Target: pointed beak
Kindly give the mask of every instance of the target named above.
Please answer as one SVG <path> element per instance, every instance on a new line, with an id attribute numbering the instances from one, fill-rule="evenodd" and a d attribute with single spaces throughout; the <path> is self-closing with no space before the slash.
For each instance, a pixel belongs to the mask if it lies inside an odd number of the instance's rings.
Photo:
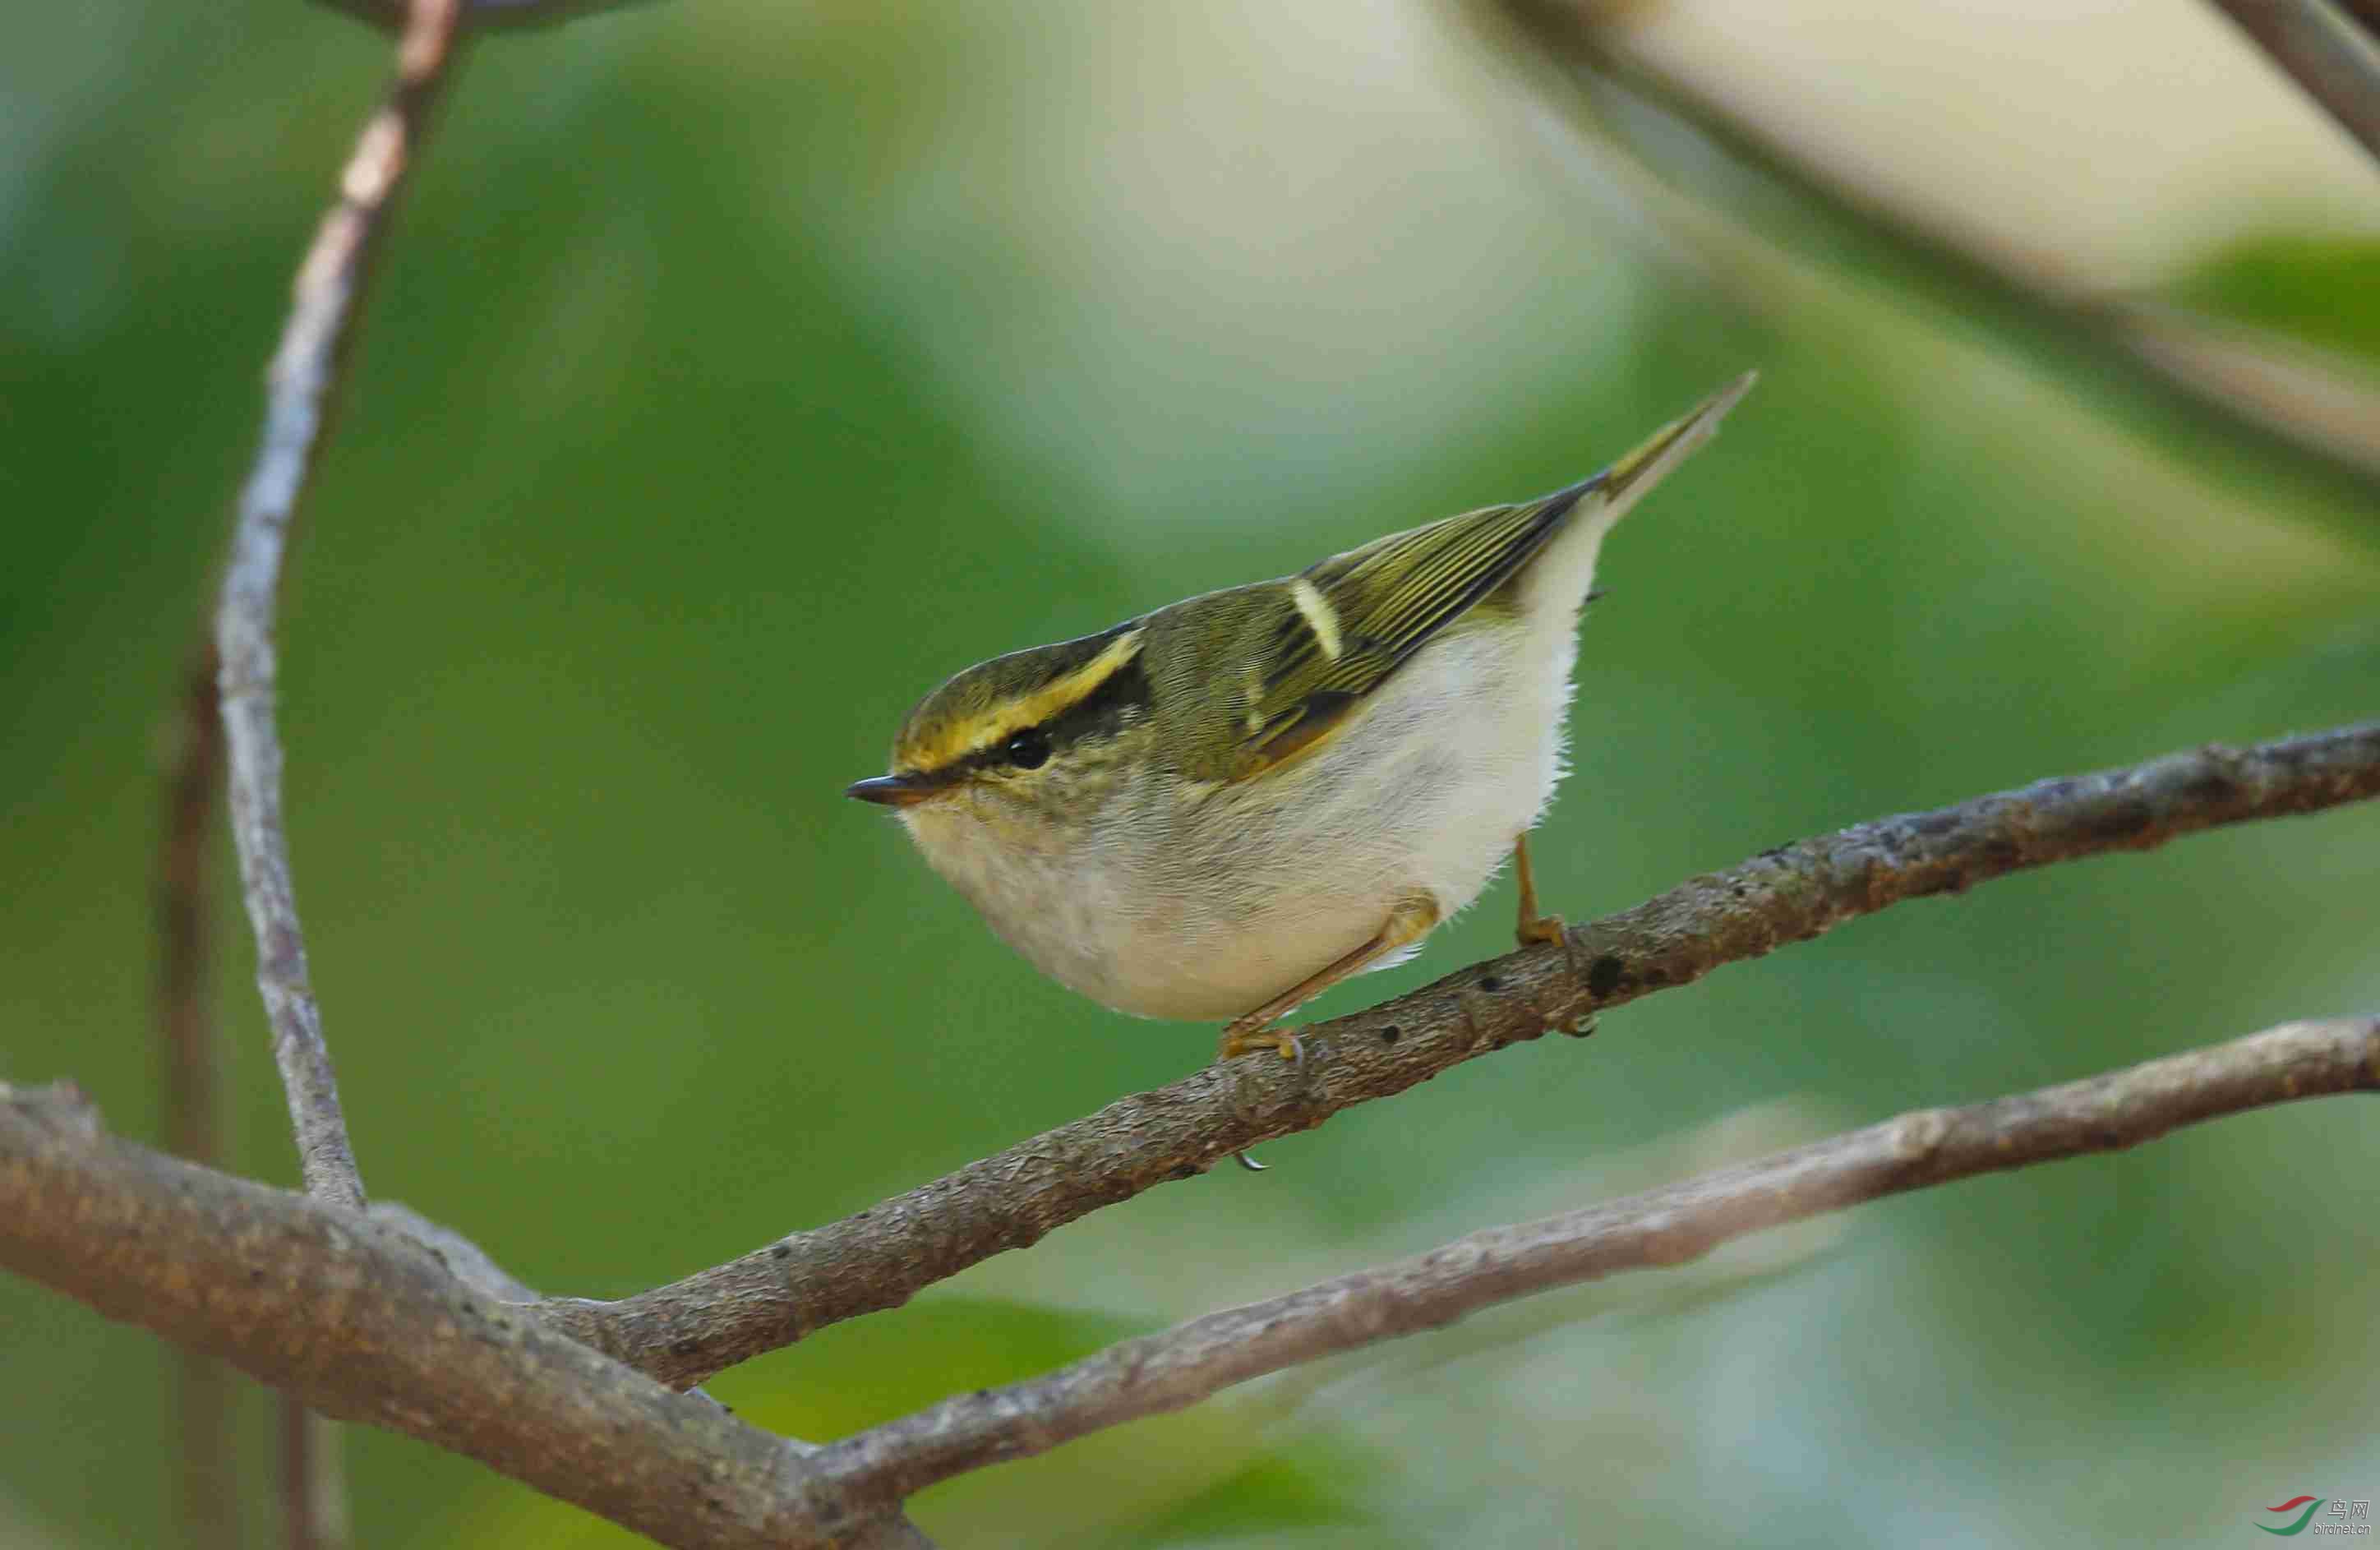
<path id="1" fill-rule="evenodd" d="M 912 776 L 889 775 L 861 780 L 849 785 L 844 793 L 845 796 L 888 806 L 902 807 L 915 805 L 927 799 L 938 788 L 932 783 Z"/>

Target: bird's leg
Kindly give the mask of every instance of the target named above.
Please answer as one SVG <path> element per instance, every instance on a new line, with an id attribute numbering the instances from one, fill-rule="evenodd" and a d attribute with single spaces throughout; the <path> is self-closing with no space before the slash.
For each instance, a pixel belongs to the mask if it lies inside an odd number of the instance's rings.
<path id="1" fill-rule="evenodd" d="M 1560 915 L 1540 914 L 1524 831 L 1515 839 L 1514 853 L 1519 896 L 1519 910 L 1516 938 L 1520 946 L 1560 941 L 1566 924 Z"/>
<path id="2" fill-rule="evenodd" d="M 1255 1048 L 1270 1048 L 1288 1060 L 1302 1060 L 1304 1048 L 1293 1032 L 1267 1026 L 1320 992 L 1359 972 L 1378 959 L 1417 941 L 1438 924 L 1441 914 L 1435 898 L 1425 892 L 1407 896 L 1396 905 L 1380 929 L 1363 944 L 1224 1028 L 1217 1059 L 1228 1060 Z"/>

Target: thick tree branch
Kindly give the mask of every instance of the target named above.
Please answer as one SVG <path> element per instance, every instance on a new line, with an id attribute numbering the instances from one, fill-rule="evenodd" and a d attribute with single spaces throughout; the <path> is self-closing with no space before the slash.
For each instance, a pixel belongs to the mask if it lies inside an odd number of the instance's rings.
<path id="1" fill-rule="evenodd" d="M 1381 1340 L 1439 1328 L 1483 1307 L 1618 1273 L 1689 1263 L 1738 1236 L 1882 1197 L 1981 1174 L 2137 1144 L 2185 1125 L 2261 1106 L 2350 1091 L 2380 1091 L 2380 1019 L 2299 1023 L 2073 1084 L 1956 1108 L 1923 1110 L 1733 1169 L 1539 1221 L 1477 1231 L 1421 1254 L 1129 1341 L 1032 1381 L 959 1397 L 837 1444 L 816 1456 L 817 1466 L 860 1502 L 890 1502 L 969 1470 L 1040 1453 L 1093 1431 L 1188 1406 L 1250 1378 Z"/>
<path id="2" fill-rule="evenodd" d="M 241 497 L 215 624 L 222 708 L 229 752 L 231 817 L 246 899 L 259 951 L 258 984 L 266 1008 L 308 1189 L 321 1198 L 356 1209 L 365 1202 L 309 975 L 295 898 L 282 807 L 282 751 L 275 725 L 273 612 L 288 533 L 311 463 L 347 323 L 369 272 L 372 251 L 421 139 L 449 55 L 459 0 L 413 0 L 389 99 L 364 128 L 342 175 L 339 200 L 322 220 L 296 279 L 291 310 L 268 374 L 266 422 L 255 463 Z"/>
<path id="3" fill-rule="evenodd" d="M 509 1278 L 455 1269 L 400 1227 L 189 1165 L 108 1137 L 72 1089 L 0 1090 L 0 1265 L 179 1342 L 212 1350 L 328 1412 L 382 1424 L 459 1452 L 673 1545 L 810 1547 L 913 1543 L 887 1512 L 913 1491 L 976 1467 L 1038 1453 L 1096 1429 L 1189 1405 L 1228 1386 L 1307 1360 L 1441 1325 L 1499 1302 L 1629 1269 L 1679 1265 L 1740 1235 L 1859 1202 L 1999 1169 L 2143 1143 L 2180 1126 L 2267 1104 L 2380 1087 L 2380 1018 L 2295 1025 L 2082 1082 L 1955 1109 L 1927 1110 L 1746 1165 L 1561 1217 L 1472 1234 L 1431 1253 L 1131 1341 L 1032 1382 L 966 1396 L 818 1450 L 785 1445 L 742 1424 L 705 1399 L 675 1394 L 489 1299 Z"/>
<path id="4" fill-rule="evenodd" d="M 2361 32 L 2323 0 L 2212 0 L 2230 19 L 2376 161 L 2380 158 L 2380 41 Z M 2366 3 L 2358 8 L 2366 21 L 2375 8 Z"/>
<path id="5" fill-rule="evenodd" d="M 12 1090 L 0 1084 L 0 1265 L 180 1344 L 212 1352 L 331 1415 L 383 1425 L 455 1451 L 673 1546 L 820 1546 L 864 1524 L 815 1484 L 800 1454 L 699 1398 L 677 1394 L 567 1339 L 468 1284 L 401 1228 L 307 1197 L 207 1170 L 106 1135 L 72 1089 Z"/>
<path id="6" fill-rule="evenodd" d="M 449 1272 L 483 1296 L 501 1302 L 535 1302 L 540 1294 L 514 1277 L 476 1243 L 457 1232 L 402 1204 L 382 1198 L 372 1203 L 369 1213 L 375 1220 L 391 1225 L 432 1251 Z M 844 1538 L 843 1550 L 934 1550 L 931 1542 L 899 1511 L 882 1513 Z M 785 1437 L 782 1442 L 805 1457 L 817 1453 L 818 1446 Z"/>
<path id="7" fill-rule="evenodd" d="M 685 1387 L 833 1322 L 899 1305 L 918 1290 L 1002 1251 L 1028 1246 L 1055 1228 L 1269 1140 L 1317 1126 L 1344 1108 L 1402 1092 L 1464 1060 L 1560 1029 L 1581 1033 L 1595 1013 L 1825 932 L 1858 915 L 2049 863 L 2155 845 L 2211 827 L 2319 810 L 2380 794 L 2380 722 L 2238 749 L 2211 746 L 2126 769 L 2039 783 L 1940 809 L 1879 820 L 1773 850 L 1727 871 L 1700 877 L 1637 907 L 1567 932 L 1563 940 L 1470 967 L 1382 1006 L 1300 1030 L 1308 1056 L 1302 1069 L 1248 1057 L 1211 1066 L 1163 1088 L 1134 1096 L 853 1217 L 802 1232 L 672 1284 L 612 1303 L 557 1298 L 540 1306 L 561 1328 L 673 1386 Z"/>

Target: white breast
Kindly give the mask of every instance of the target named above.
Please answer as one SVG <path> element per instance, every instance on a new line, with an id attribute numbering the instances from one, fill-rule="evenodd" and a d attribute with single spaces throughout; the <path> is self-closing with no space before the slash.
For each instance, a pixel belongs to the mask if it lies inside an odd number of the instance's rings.
<path id="1" fill-rule="evenodd" d="M 1218 880 L 1139 913 L 1133 949 L 1111 959 L 1103 988 L 1082 987 L 1113 1005 L 1156 1016 L 1216 1020 L 1243 1013 L 1360 946 L 1379 930 L 1400 901 L 1424 891 L 1448 918 L 1475 899 L 1544 808 L 1562 771 L 1562 724 L 1572 651 L 1566 630 L 1557 648 L 1472 631 L 1432 642 L 1381 687 L 1354 723 L 1304 763 L 1280 773 L 1281 791 L 1223 790 L 1191 810 L 1172 842 L 1196 863 L 1174 873 Z"/>
<path id="2" fill-rule="evenodd" d="M 1099 842 L 1023 854 L 966 812 L 919 806 L 909 819 L 933 866 L 976 903 L 995 929 L 1048 975 L 1114 1009 L 1143 1016 L 1220 1022 L 1248 1011 L 1370 939 L 1400 900 L 1426 891 L 1448 917 L 1474 901 L 1544 808 L 1562 771 L 1562 724 L 1574 651 L 1574 616 L 1557 615 L 1530 629 L 1455 632 L 1423 648 L 1372 696 L 1354 722 L 1303 762 L 1254 784 L 1186 793 L 1152 783 L 1118 798 L 1138 809 L 1123 821 L 1102 824 Z"/>

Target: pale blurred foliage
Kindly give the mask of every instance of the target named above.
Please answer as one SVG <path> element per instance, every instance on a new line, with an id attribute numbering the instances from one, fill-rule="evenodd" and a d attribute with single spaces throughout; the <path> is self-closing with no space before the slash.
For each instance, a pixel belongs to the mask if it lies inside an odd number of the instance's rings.
<path id="1" fill-rule="evenodd" d="M 1955 241 L 2084 293 L 2152 285 L 2216 245 L 2283 223 L 2380 237 L 2374 164 L 2210 4 L 2157 4 L 2145 0 L 1935 0 L 1859 5 L 1832 0 L 1673 0 L 1633 13 L 1614 41 L 1722 99 L 1767 132 Z"/>
<path id="2" fill-rule="evenodd" d="M 965 57 L 997 68 L 914 103 L 868 194 L 825 217 L 849 225 L 853 285 L 913 326 L 967 414 L 1065 479 L 1098 481 L 1086 535 L 1138 560 L 1170 556 L 1199 587 L 1233 580 L 1241 527 L 1275 525 L 1283 481 L 1323 496 L 1390 487 L 1411 467 L 1556 391 L 1595 391 L 1598 368 L 1643 346 L 1633 319 L 1654 297 L 1645 265 L 1682 260 L 1776 326 L 1840 354 L 1953 434 L 1981 404 L 2007 454 L 2093 466 L 2082 483 L 2128 493 L 2084 538 L 2171 569 L 2150 583 L 2217 612 L 2272 585 L 2369 577 L 2275 504 L 2263 523 L 2131 436 L 2095 423 L 2071 395 L 1917 305 L 1877 294 L 1612 166 L 1530 93 L 1536 82 L 1445 8 L 1399 0 L 1134 7 L 1079 1 L 1017 18 L 990 6 L 912 18 L 924 30 L 965 27 Z M 2148 283 L 2231 237 L 2282 222 L 2380 234 L 2371 166 L 2205 6 L 1901 6 L 1684 4 L 1625 7 L 1608 42 L 1661 62 L 1910 217 L 2082 292 Z M 2141 540 L 2223 511 L 2221 567 Z M 821 212 L 780 201 L 789 242 Z M 2169 643 L 2138 638 L 2119 647 L 2145 660 Z"/>
<path id="3" fill-rule="evenodd" d="M 958 397 L 1043 466 L 1094 481 L 1115 511 L 1163 527 L 1146 536 L 1111 533 L 1118 544 L 1172 544 L 1191 527 L 1226 545 L 1280 514 L 1269 498 L 1285 478 L 1321 491 L 1378 490 L 1401 470 L 1378 466 L 1378 447 L 1416 463 L 1543 392 L 1551 381 L 1623 348 L 1639 274 L 1605 260 L 1480 101 L 1494 84 L 1455 18 L 1400 0 L 1284 6 L 1255 0 L 1187 7 L 1066 1 L 996 25 L 980 6 L 962 53 L 983 71 L 913 104 L 871 196 L 825 217 L 852 224 L 852 281 L 899 317 L 930 320 L 920 339 Z M 820 212 L 780 204 L 789 241 Z M 976 301 L 992 285 L 1016 287 L 994 311 Z"/>

